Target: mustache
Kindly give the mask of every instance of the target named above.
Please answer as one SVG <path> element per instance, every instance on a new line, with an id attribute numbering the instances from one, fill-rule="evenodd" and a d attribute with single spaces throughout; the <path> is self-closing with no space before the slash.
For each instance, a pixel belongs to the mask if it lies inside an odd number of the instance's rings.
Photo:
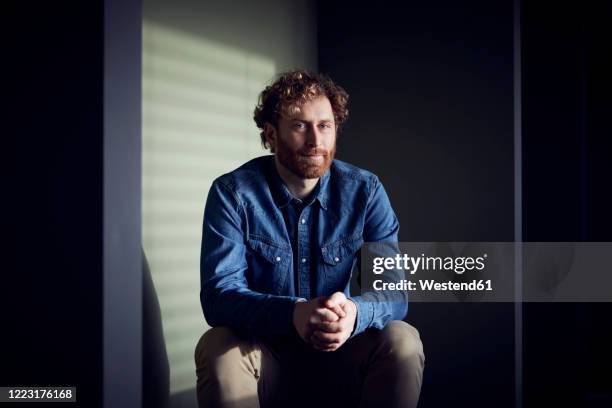
<path id="1" fill-rule="evenodd" d="M 298 154 L 309 157 L 316 156 L 329 156 L 330 152 L 327 150 L 322 149 L 318 148 L 319 149 L 314 149 L 302 150 L 298 151 Z"/>

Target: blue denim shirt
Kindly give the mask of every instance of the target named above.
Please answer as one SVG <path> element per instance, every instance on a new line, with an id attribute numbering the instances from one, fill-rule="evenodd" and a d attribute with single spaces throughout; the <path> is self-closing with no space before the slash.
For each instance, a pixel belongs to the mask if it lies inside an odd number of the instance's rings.
<path id="1" fill-rule="evenodd" d="M 261 336 L 294 334 L 293 317 L 294 304 L 302 298 L 308 299 L 341 291 L 349 297 L 349 288 L 352 275 L 360 263 L 359 252 L 365 242 L 397 242 L 399 225 L 384 188 L 376 176 L 369 172 L 335 159 L 329 170 L 321 177 L 315 190 L 306 201 L 294 199 L 278 175 L 272 154 L 251 160 L 239 168 L 216 179 L 211 186 L 205 208 L 201 257 L 201 289 L 200 298 L 205 318 L 211 326 L 227 326 Z M 382 329 L 390 320 L 402 320 L 407 312 L 407 301 L 385 301 L 381 293 L 365 292 L 358 296 L 350 297 L 357 305 L 357 319 L 353 336 L 371 327 Z"/>

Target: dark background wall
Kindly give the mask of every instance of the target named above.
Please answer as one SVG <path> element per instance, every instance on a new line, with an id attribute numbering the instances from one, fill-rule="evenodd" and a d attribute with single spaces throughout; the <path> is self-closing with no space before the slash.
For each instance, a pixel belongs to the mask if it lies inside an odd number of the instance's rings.
<path id="1" fill-rule="evenodd" d="M 523 183 L 524 239 L 528 241 L 612 241 L 612 197 L 609 193 L 612 174 L 612 126 L 609 121 L 612 116 L 612 92 L 610 48 L 612 8 L 609 2 L 541 1 L 524 1 L 522 17 L 523 53 Z M 528 303 L 523 306 L 524 330 L 524 382 L 525 406 L 612 407 L 612 347 L 612 308 L 610 303 L 558 303 L 548 304 Z"/>
<path id="2" fill-rule="evenodd" d="M 513 68 L 513 1 L 494 2 L 437 0 L 430 2 L 387 2 L 375 6 L 346 1 L 319 2 L 319 68 L 347 89 L 351 97 L 350 118 L 339 140 L 338 157 L 374 172 L 381 178 L 400 221 L 400 239 L 404 241 L 514 241 Z M 412 303 L 406 320 L 418 328 L 424 342 L 426 366 L 420 406 L 514 407 L 514 308 L 512 304 L 446 303 Z"/>
<path id="3" fill-rule="evenodd" d="M 3 116 L 2 137 L 2 233 L 5 244 L 2 253 L 0 292 L 1 327 L 0 332 L 0 385 L 5 386 L 77 386 L 77 401 L 74 406 L 99 407 L 102 403 L 102 241 L 103 51 L 103 2 L 74 2 L 60 3 L 9 2 L 3 11 L 2 28 L 5 41 L 3 64 L 10 72 L 4 77 L 8 109 Z"/>

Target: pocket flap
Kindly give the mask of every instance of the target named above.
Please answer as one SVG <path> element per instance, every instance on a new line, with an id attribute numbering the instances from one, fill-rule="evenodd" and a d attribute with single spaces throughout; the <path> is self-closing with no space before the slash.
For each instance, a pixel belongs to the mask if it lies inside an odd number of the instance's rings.
<path id="1" fill-rule="evenodd" d="M 353 257 L 356 252 L 360 250 L 364 242 L 361 234 L 341 239 L 325 245 L 321 247 L 321 253 L 323 261 L 327 264 L 331 265 L 335 265 L 341 262 L 348 257 Z"/>
<path id="2" fill-rule="evenodd" d="M 292 256 L 291 249 L 286 247 L 283 245 L 274 243 L 269 239 L 263 239 L 265 238 L 251 235 L 248 240 L 248 246 L 255 252 L 273 264 L 288 264 Z"/>

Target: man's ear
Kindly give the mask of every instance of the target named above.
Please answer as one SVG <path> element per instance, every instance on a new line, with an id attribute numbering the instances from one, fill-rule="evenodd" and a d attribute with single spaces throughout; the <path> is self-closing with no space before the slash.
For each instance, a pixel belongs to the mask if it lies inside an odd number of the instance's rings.
<path id="1" fill-rule="evenodd" d="M 267 122 L 264 125 L 263 131 L 266 139 L 266 141 L 272 152 L 274 152 L 276 149 L 277 138 L 278 134 L 277 135 L 277 130 L 271 123 Z"/>

